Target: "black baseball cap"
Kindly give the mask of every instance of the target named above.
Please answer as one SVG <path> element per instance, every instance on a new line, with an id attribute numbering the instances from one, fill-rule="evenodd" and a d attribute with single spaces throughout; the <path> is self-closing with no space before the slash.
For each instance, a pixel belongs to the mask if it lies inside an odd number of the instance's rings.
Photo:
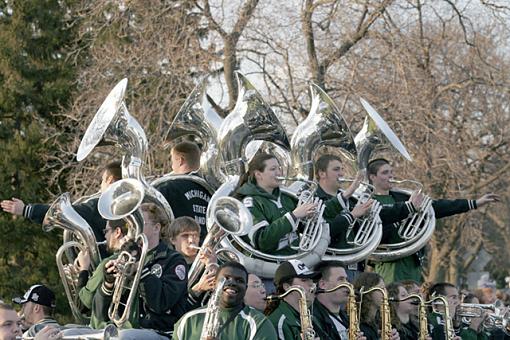
<path id="1" fill-rule="evenodd" d="M 29 301 L 37 304 L 49 307 L 54 308 L 56 307 L 55 298 L 55 294 L 47 287 L 43 285 L 32 285 L 22 297 L 17 297 L 11 300 L 17 304 L 23 304 L 29 302 Z"/>
<path id="2" fill-rule="evenodd" d="M 274 282 L 277 287 L 282 281 L 294 278 L 305 278 L 318 279 L 321 277 L 321 273 L 310 270 L 302 261 L 298 260 L 290 260 L 281 263 L 277 269 L 274 278 Z"/>

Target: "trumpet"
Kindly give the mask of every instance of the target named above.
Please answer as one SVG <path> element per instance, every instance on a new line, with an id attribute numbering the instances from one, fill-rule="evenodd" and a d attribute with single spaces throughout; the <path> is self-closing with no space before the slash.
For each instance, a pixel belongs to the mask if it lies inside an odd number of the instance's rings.
<path id="1" fill-rule="evenodd" d="M 359 324 L 357 305 L 355 293 L 353 286 L 349 282 L 345 282 L 341 283 L 335 287 L 327 290 L 319 289 L 317 290 L 316 294 L 329 293 L 337 290 L 341 288 L 347 288 L 349 292 L 349 296 L 348 301 L 347 308 L 349 316 L 349 323 L 348 336 L 349 340 L 356 340 L 360 331 L 360 322 Z"/>
<path id="2" fill-rule="evenodd" d="M 495 312 L 499 310 L 500 308 L 504 307 L 502 301 L 498 300 L 493 304 L 482 304 L 466 303 L 462 303 L 458 305 L 456 311 L 456 315 L 467 318 L 479 318 L 483 316 L 485 310 L 489 310 Z"/>

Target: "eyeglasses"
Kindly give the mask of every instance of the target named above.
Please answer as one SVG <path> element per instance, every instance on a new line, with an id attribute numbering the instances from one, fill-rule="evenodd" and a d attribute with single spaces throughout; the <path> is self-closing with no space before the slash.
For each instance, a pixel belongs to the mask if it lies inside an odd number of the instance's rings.
<path id="1" fill-rule="evenodd" d="M 265 288 L 265 287 L 263 283 L 256 283 L 254 284 L 248 285 L 248 287 L 255 289 Z"/>

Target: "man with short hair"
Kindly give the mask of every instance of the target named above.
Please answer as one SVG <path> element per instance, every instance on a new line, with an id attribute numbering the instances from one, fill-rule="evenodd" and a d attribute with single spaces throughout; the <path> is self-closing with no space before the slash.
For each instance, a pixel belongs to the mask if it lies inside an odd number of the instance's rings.
<path id="1" fill-rule="evenodd" d="M 0 302 L 0 340 L 16 340 L 17 338 L 22 336 L 21 322 L 20 318 L 16 312 L 13 307 L 7 304 Z M 58 329 L 49 325 L 46 326 L 40 331 L 35 335 L 34 340 L 58 340 L 62 339 L 62 334 Z"/>
<path id="2" fill-rule="evenodd" d="M 92 229 L 96 238 L 97 243 L 105 240 L 103 230 L 106 225 L 106 221 L 99 213 L 97 205 L 99 198 L 95 195 L 77 204 L 72 206 L 80 216 L 82 216 Z M 1 201 L 0 205 L 3 211 L 16 215 L 24 216 L 26 218 L 35 223 L 42 224 L 50 205 L 46 204 L 25 204 L 22 200 L 13 197 L 11 200 L 5 200 Z M 122 178 L 121 164 L 118 160 L 107 164 L 103 169 L 101 177 L 101 182 L 100 186 L 101 192 L 105 192 L 109 185 Z M 102 251 L 103 257 L 106 253 Z"/>
<path id="3" fill-rule="evenodd" d="M 101 261 L 90 278 L 88 278 L 90 263 L 90 258 L 89 254 L 80 252 L 77 263 L 80 270 L 80 275 L 79 286 L 82 287 L 79 292 L 79 298 L 83 305 L 88 309 L 92 309 L 93 299 L 96 292 L 104 280 L 104 270 L 106 263 L 117 257 L 117 253 L 123 244 L 128 233 L 129 225 L 125 220 L 109 220 L 104 231 L 104 236 L 106 239 L 106 247 L 109 253 L 114 254 L 109 257 Z M 100 322 L 99 322 L 93 312 L 90 322 L 92 327 L 95 328 L 99 327 Z"/>
<path id="4" fill-rule="evenodd" d="M 338 180 L 344 177 L 344 172 L 340 157 L 330 154 L 326 154 L 319 157 L 315 164 L 315 168 L 316 178 L 319 185 L 315 195 L 326 202 L 331 200 L 337 204 L 328 204 L 324 212 L 324 217 L 329 224 L 331 237 L 330 247 L 340 249 L 348 247 L 347 238 L 347 231 L 348 227 L 356 222 L 356 220 L 367 216 L 370 212 L 373 200 L 369 200 L 362 204 L 357 204 L 357 200 L 352 197 L 364 178 L 364 174 L 360 172 L 349 187 L 344 192 L 340 191 L 342 182 Z M 401 220 L 407 217 L 414 210 L 410 202 L 402 202 L 389 206 L 383 207 L 380 212 L 380 218 L 384 224 L 390 224 Z M 358 273 L 364 270 L 364 262 L 349 264 L 346 269 L 348 276 L 352 281 Z M 334 200 L 335 197 L 339 199 Z"/>
<path id="5" fill-rule="evenodd" d="M 175 323 L 186 311 L 187 265 L 182 255 L 168 247 L 160 238 L 160 230 L 168 228 L 168 219 L 164 211 L 157 205 L 153 203 L 143 203 L 140 207 L 143 216 L 144 224 L 143 232 L 147 238 L 148 244 L 148 249 L 137 289 L 138 295 L 132 307 L 127 327 L 141 327 L 141 329 L 129 329 L 121 330 L 121 339 L 167 339 L 173 329 Z M 108 312 L 114 290 L 115 275 L 119 273 L 115 260 L 110 260 L 105 265 L 104 274 L 100 289 L 97 289 L 94 298 L 92 311 L 101 323 L 95 326 L 102 329 L 109 321 Z"/>
<path id="6" fill-rule="evenodd" d="M 197 222 L 193 218 L 186 216 L 180 216 L 182 217 L 175 218 L 169 226 L 167 235 L 162 238 L 174 246 L 174 249 L 183 255 L 187 263 L 191 265 L 198 253 L 200 234 L 201 229 Z"/>
<path id="7" fill-rule="evenodd" d="M 429 292 L 429 298 L 441 296 L 445 297 L 448 303 L 449 318 L 451 319 L 454 330 L 453 329 L 455 335 L 461 335 L 461 323 L 457 321 L 455 314 L 458 306 L 460 303 L 459 293 L 456 286 L 447 282 L 439 282 L 430 287 Z M 431 336 L 433 340 L 445 340 L 444 328 L 445 322 L 444 313 L 445 309 L 443 304 L 438 300 L 433 305 L 432 312 L 428 317 L 428 322 Z"/>
<path id="8" fill-rule="evenodd" d="M 277 331 L 278 340 L 295 339 L 301 339 L 301 334 L 300 303 L 301 295 L 298 291 L 293 291 L 280 300 L 270 302 L 268 308 L 270 312 L 269 319 Z M 318 280 L 321 274 L 310 270 L 301 260 L 290 260 L 281 263 L 277 269 L 274 277 L 274 281 L 276 288 L 276 295 L 281 295 L 288 291 L 292 286 L 298 286 L 302 288 L 304 292 L 308 309 L 311 307 L 315 298 L 315 287 L 314 280 Z M 314 327 L 315 335 L 325 339 L 325 335 L 321 333 L 321 329 Z"/>
<path id="9" fill-rule="evenodd" d="M 243 303 L 247 286 L 248 274 L 244 266 L 236 262 L 227 262 L 222 265 L 217 272 L 216 281 L 217 283 L 225 279 L 225 283 L 219 297 L 218 308 L 219 327 L 216 339 L 221 340 L 239 339 L 254 340 L 276 339 L 276 334 L 274 328 L 261 312 Z M 172 340 L 194 339 L 199 339 L 202 333 L 208 308 L 203 308 L 191 311 L 181 318 L 176 325 Z"/>
<path id="10" fill-rule="evenodd" d="M 393 169 L 389 161 L 383 158 L 379 158 L 369 161 L 367 168 L 367 175 L 376 192 L 374 198 L 384 206 L 392 206 L 404 202 L 412 202 L 413 213 L 421 207 L 424 196 L 419 190 L 414 192 L 411 196 L 401 192 L 393 190 Z M 409 279 L 422 283 L 422 262 L 425 256 L 425 252 L 423 248 L 416 253 L 409 256 L 403 257 L 393 260 L 375 263 L 374 271 L 383 277 L 386 284 L 398 281 Z M 435 217 L 437 219 L 464 213 L 494 202 L 498 202 L 500 198 L 498 194 L 488 193 L 477 199 L 433 199 L 431 205 L 434 211 Z M 405 241 L 399 234 L 400 223 L 394 223 L 402 220 L 398 219 L 395 221 L 387 221 L 383 220 L 383 229 L 382 244 L 397 243 Z M 417 201 L 417 205 L 413 200 Z"/>
<path id="11" fill-rule="evenodd" d="M 206 223 L 206 209 L 212 194 L 207 187 L 207 183 L 199 175 L 201 151 L 196 144 L 189 142 L 182 142 L 177 144 L 171 149 L 172 175 L 176 176 L 154 186 L 160 191 L 171 206 L 174 217 L 188 216 L 194 218 L 201 227 L 200 239 L 201 243 L 207 234 Z"/>
<path id="12" fill-rule="evenodd" d="M 330 339 L 335 340 L 347 340 L 349 323 L 347 314 L 340 307 L 347 304 L 349 296 L 349 290 L 346 288 L 340 288 L 335 291 L 328 293 L 318 293 L 314 302 L 313 314 L 315 322 Z M 315 270 L 321 273 L 321 278 L 318 282 L 318 289 L 325 290 L 333 289 L 342 283 L 347 283 L 347 273 L 342 263 L 335 261 L 323 261 L 316 266 Z"/>
<path id="13" fill-rule="evenodd" d="M 16 337 L 22 336 L 21 321 L 18 315 L 12 306 L 4 303 L 0 303 L 0 340 L 16 340 Z"/>
<path id="14" fill-rule="evenodd" d="M 22 321 L 29 327 L 23 336 L 26 337 L 33 337 L 46 326 L 50 325 L 56 328 L 60 327 L 57 321 L 53 318 L 54 310 L 56 306 L 55 301 L 55 295 L 52 290 L 45 286 L 38 284 L 39 285 L 34 285 L 29 288 L 22 297 L 17 297 L 12 300 L 15 303 L 21 305 Z"/>

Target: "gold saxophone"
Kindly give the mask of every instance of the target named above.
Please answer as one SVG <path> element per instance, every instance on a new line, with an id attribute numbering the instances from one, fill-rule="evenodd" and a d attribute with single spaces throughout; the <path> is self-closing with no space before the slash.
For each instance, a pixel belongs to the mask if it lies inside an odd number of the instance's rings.
<path id="1" fill-rule="evenodd" d="M 448 302 L 446 297 L 442 296 L 437 296 L 435 297 L 425 303 L 430 304 L 437 303 L 436 301 L 441 301 L 439 302 L 443 304 L 444 308 L 443 316 L 444 320 L 444 327 L 445 339 L 448 340 L 452 340 L 455 336 L 455 334 L 452 320 L 449 314 L 449 307 Z"/>
<path id="2" fill-rule="evenodd" d="M 396 299 L 392 301 L 399 302 L 405 301 L 411 299 L 418 299 L 419 301 L 419 332 L 420 330 L 419 340 L 426 340 L 429 335 L 428 330 L 428 321 L 427 317 L 426 304 L 422 296 L 418 294 L 409 294 L 409 295 L 402 299 L 398 300 Z"/>
<path id="3" fill-rule="evenodd" d="M 299 303 L 299 309 L 301 329 L 302 339 L 305 340 L 315 340 L 315 332 L 313 328 L 312 320 L 310 312 L 307 305 L 306 294 L 304 288 L 300 286 L 291 286 L 287 291 L 282 294 L 278 295 L 272 295 L 267 297 L 266 300 L 270 301 L 275 300 L 280 300 L 292 292 L 296 291 L 300 294 Z"/>
<path id="4" fill-rule="evenodd" d="M 360 295 L 362 296 L 371 292 L 375 291 L 379 291 L 383 295 L 383 299 L 382 303 L 380 307 L 381 327 L 381 335 L 380 340 L 391 340 L 392 329 L 390 313 L 388 298 L 387 291 L 383 288 L 376 286 L 364 291 L 362 286 L 360 291 Z"/>
<path id="5" fill-rule="evenodd" d="M 219 282 L 215 290 L 208 303 L 206 312 L 201 333 L 200 340 L 217 339 L 220 324 L 219 321 L 219 304 L 221 296 L 226 280 L 224 277 Z"/>
<path id="6" fill-rule="evenodd" d="M 349 340 L 355 340 L 360 332 L 360 326 L 358 316 L 358 312 L 355 293 L 353 286 L 349 282 L 341 283 L 335 287 L 327 290 L 318 290 L 316 294 L 324 293 L 328 293 L 333 292 L 341 288 L 347 288 L 349 291 L 349 296 L 348 300 L 347 309 L 349 316 L 349 323 L 348 336 Z"/>

